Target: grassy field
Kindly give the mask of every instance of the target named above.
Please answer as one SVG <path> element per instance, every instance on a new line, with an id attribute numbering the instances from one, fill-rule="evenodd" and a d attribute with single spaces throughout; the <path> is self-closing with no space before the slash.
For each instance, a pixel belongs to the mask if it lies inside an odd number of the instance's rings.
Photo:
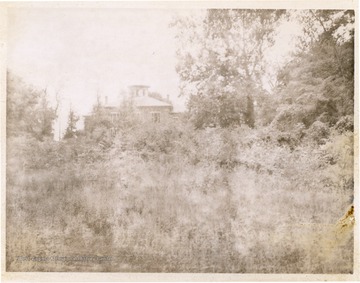
<path id="1" fill-rule="evenodd" d="M 69 271 L 156 272 L 288 273 L 351 273 L 353 269 L 353 220 L 351 212 L 353 193 L 353 158 L 351 133 L 334 134 L 322 145 L 304 141 L 294 148 L 278 144 L 267 130 L 257 131 L 241 128 L 227 129 L 210 129 L 195 131 L 183 126 L 168 125 L 161 128 L 148 127 L 136 129 L 131 133 L 117 136 L 111 146 L 105 150 L 96 145 L 88 145 L 82 140 L 63 142 L 26 143 L 21 139 L 8 140 L 6 263 L 7 271 Z"/>

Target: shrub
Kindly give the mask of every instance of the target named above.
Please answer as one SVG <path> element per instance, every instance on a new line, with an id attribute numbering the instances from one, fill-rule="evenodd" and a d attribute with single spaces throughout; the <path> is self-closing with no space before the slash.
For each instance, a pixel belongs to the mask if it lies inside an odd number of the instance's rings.
<path id="1" fill-rule="evenodd" d="M 310 127 L 310 128 L 306 130 L 307 139 L 314 142 L 318 144 L 322 144 L 326 143 L 330 133 L 330 129 L 329 128 L 326 124 L 319 121 L 315 121 Z"/>
<path id="2" fill-rule="evenodd" d="M 64 266 L 45 263 L 22 265 L 14 260 L 17 254 L 37 254 L 41 252 L 48 256 L 58 253 L 57 247 L 62 247 L 67 253 L 116 255 L 116 262 L 93 267 L 100 271 L 197 272 L 348 272 L 350 262 L 345 258 L 351 255 L 351 236 L 345 248 L 334 244 L 334 253 L 342 256 L 335 260 L 325 253 L 321 242 L 333 240 L 333 230 L 324 229 L 338 220 L 352 201 L 353 155 L 352 133 L 331 129 L 325 144 L 319 145 L 312 140 L 319 136 L 316 127 L 322 129 L 323 125 L 317 122 L 310 130 L 304 130 L 304 125 L 299 124 L 289 133 L 282 132 L 271 126 L 256 131 L 245 126 L 230 128 L 207 128 L 196 131 L 190 124 L 169 121 L 163 124 L 139 124 L 131 130 L 121 130 L 110 147 L 106 150 L 85 136 L 60 142 L 13 138 L 8 140 L 7 223 L 12 223 L 8 233 L 8 249 L 7 264 L 11 270 L 38 270 L 61 271 L 74 269 L 88 271 L 86 266 L 74 263 Z M 23 228 L 37 235 L 35 242 L 26 236 L 21 239 L 17 232 Z M 289 142 L 281 144 L 279 137 L 289 134 Z M 308 133 L 309 143 L 301 136 Z"/>

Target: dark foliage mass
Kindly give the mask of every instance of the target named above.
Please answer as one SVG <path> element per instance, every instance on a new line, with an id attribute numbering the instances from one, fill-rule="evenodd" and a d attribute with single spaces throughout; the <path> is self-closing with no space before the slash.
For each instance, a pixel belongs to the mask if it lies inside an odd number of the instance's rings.
<path id="1" fill-rule="evenodd" d="M 41 141 L 45 138 L 53 138 L 52 129 L 52 123 L 56 117 L 56 110 L 49 106 L 46 90 L 40 91 L 27 85 L 19 78 L 8 72 L 7 81 L 7 129 L 7 136 L 10 137 L 28 135 L 36 139 Z"/>
<path id="2" fill-rule="evenodd" d="M 265 69 L 263 58 L 264 49 L 274 43 L 274 31 L 279 21 L 286 21 L 289 15 L 286 11 L 212 10 L 207 12 L 201 26 L 195 25 L 192 19 L 178 19 L 173 26 L 179 30 L 178 70 L 183 94 L 189 96 L 189 110 L 181 116 L 159 123 L 140 121 L 127 104 L 122 105 L 117 121 L 110 120 L 98 101 L 82 132 L 76 129 L 77 115 L 71 110 L 64 139 L 57 142 L 52 140 L 52 124 L 57 113 L 48 105 L 46 96 L 9 73 L 8 78 L 7 123 L 7 246 L 6 267 L 8 271 L 216 272 L 237 273 L 351 273 L 353 269 L 353 219 L 351 207 L 354 193 L 353 146 L 354 72 L 354 34 L 351 25 L 355 19 L 352 11 L 305 11 L 297 14 L 304 26 L 312 26 L 300 40 L 291 60 L 278 71 L 276 83 L 271 93 L 265 90 L 261 82 Z M 46 258 L 64 255 L 87 255 L 110 256 L 111 260 L 104 262 L 47 261 L 17 260 L 22 256 L 37 256 Z"/>

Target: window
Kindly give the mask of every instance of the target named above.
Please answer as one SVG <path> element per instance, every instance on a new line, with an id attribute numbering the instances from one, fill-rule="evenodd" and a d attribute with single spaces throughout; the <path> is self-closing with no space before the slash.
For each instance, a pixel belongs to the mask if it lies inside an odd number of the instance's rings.
<path id="1" fill-rule="evenodd" d="M 153 112 L 151 113 L 152 119 L 152 121 L 156 123 L 160 122 L 160 112 Z"/>

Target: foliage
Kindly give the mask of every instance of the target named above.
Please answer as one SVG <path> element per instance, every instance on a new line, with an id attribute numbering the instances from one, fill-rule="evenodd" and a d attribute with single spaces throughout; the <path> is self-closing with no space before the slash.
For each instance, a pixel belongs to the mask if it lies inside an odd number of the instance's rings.
<path id="1" fill-rule="evenodd" d="M 112 118 L 110 114 L 111 110 L 101 104 L 99 96 L 97 102 L 93 107 L 92 113 L 88 116 L 85 117 L 84 124 L 84 132 L 87 137 L 92 143 L 97 145 L 101 145 L 106 148 L 110 146 L 112 142 L 114 133 L 113 130 L 115 121 Z"/>
<path id="2" fill-rule="evenodd" d="M 40 254 L 47 256 L 70 254 L 98 254 L 112 256 L 112 261 L 92 265 L 97 271 L 202 272 L 253 272 L 310 273 L 349 272 L 352 249 L 351 235 L 346 236 L 341 244 L 336 242 L 336 233 L 329 228 L 341 217 L 352 200 L 353 157 L 351 132 L 340 134 L 336 130 L 330 133 L 325 144 L 319 146 L 315 143 L 298 143 L 294 148 L 277 142 L 278 133 L 270 127 L 255 131 L 249 127 L 195 129 L 191 124 L 170 121 L 166 124 L 139 125 L 131 131 L 120 132 L 106 152 L 85 137 L 58 142 L 40 142 L 35 140 L 31 143 L 14 142 L 9 157 L 7 218 L 11 224 L 8 228 L 8 270 L 62 271 L 75 269 L 85 271 L 88 267 L 77 262 L 61 265 L 50 262 L 35 262 L 26 266 L 15 259 L 17 254 Z M 333 249 L 329 255 L 321 243 L 334 241 Z M 25 167 L 17 167 L 18 155 L 23 156 L 28 163 Z M 19 234 L 19 229 L 38 234 L 34 242 L 25 233 Z M 53 223 L 49 227 L 43 223 Z"/>
<path id="3" fill-rule="evenodd" d="M 159 124 L 138 120 L 131 103 L 124 103 L 118 112 L 118 119 L 111 119 L 99 100 L 85 126 L 85 135 L 56 142 L 44 135 L 40 138 L 33 130 L 35 121 L 29 117 L 50 110 L 41 101 L 39 93 L 28 89 L 19 81 L 9 83 L 7 159 L 7 252 L 6 263 L 8 271 L 192 272 L 259 273 L 353 273 L 354 238 L 351 225 L 344 226 L 342 220 L 353 203 L 354 194 L 353 37 L 351 32 L 340 40 L 332 41 L 342 28 L 336 12 L 307 11 L 308 19 L 319 23 L 320 29 L 314 33 L 312 39 L 278 74 L 279 85 L 270 93 L 265 92 L 257 80 L 262 73 L 261 45 L 256 36 L 271 45 L 273 25 L 278 16 L 272 11 L 208 10 L 203 24 L 197 25 L 187 20 L 180 23 L 182 33 L 188 32 L 192 48 L 207 47 L 195 51 L 179 48 L 180 69 L 183 91 L 190 94 L 190 113 L 185 114 L 183 119 L 170 119 Z M 111 256 L 111 261 L 92 263 L 91 268 L 82 262 L 22 262 L 16 259 L 20 255 L 61 256 L 89 254 Z M 246 41 L 224 40 L 237 35 L 238 25 L 247 27 Z M 253 106 L 256 130 L 251 121 L 241 122 Z M 239 49 L 248 48 L 253 39 L 255 51 L 242 53 L 234 47 L 248 42 Z M 246 54 L 251 55 L 246 62 L 231 63 L 237 58 L 247 59 Z M 351 12 L 344 11 L 344 20 L 351 20 Z M 253 75 L 247 77 L 247 68 L 254 69 Z M 246 92 L 255 90 L 249 100 Z M 236 91 L 230 88 L 238 81 Z M 269 29 L 261 31 L 260 25 Z M 336 57 L 341 55 L 341 65 Z M 239 79 L 244 77 L 249 85 Z M 222 43 L 231 44 L 225 48 Z"/>
<path id="4" fill-rule="evenodd" d="M 18 77 L 9 72 L 7 74 L 7 137 L 29 135 L 40 141 L 47 137 L 53 137 L 53 132 L 52 128 L 53 122 L 56 117 L 56 110 L 49 106 L 46 94 L 46 91 L 40 91 L 31 86 L 30 86 L 25 83 Z"/>
<path id="5" fill-rule="evenodd" d="M 329 40 L 336 44 L 340 45 L 348 41 L 353 36 L 355 15 L 353 10 L 304 10 L 300 11 L 295 11 L 295 17 L 301 22 L 303 29 L 303 36 L 299 37 L 298 47 L 298 51 L 301 52 L 308 50 L 312 44 L 320 40 Z"/>
<path id="6" fill-rule="evenodd" d="M 79 121 L 80 117 L 76 115 L 73 109 L 71 108 L 69 112 L 68 121 L 68 125 L 67 127 L 63 138 L 66 139 L 73 138 L 77 136 L 77 128 L 76 123 Z"/>
<path id="7" fill-rule="evenodd" d="M 189 110 L 196 128 L 200 128 L 213 125 L 224 127 L 235 125 L 245 124 L 251 127 L 255 126 L 254 99 L 255 93 L 264 92 L 261 80 L 265 70 L 264 50 L 273 44 L 273 35 L 275 24 L 284 11 L 278 10 L 215 10 L 207 10 L 203 21 L 198 23 L 194 22 L 190 19 L 178 19 L 174 25 L 178 27 L 179 31 L 178 37 L 180 42 L 177 54 L 179 61 L 177 68 L 181 81 L 181 88 L 183 95 L 189 96 Z"/>
<path id="8" fill-rule="evenodd" d="M 308 128 L 315 122 L 325 123 L 331 127 L 344 117 L 353 115 L 354 101 L 354 34 L 352 28 L 346 37 L 340 37 L 339 32 L 343 26 L 344 22 L 350 25 L 354 20 L 352 12 L 348 11 L 343 12 L 347 17 L 336 18 L 341 11 L 311 11 L 306 13 L 306 18 L 302 17 L 305 22 L 318 22 L 322 30 L 312 37 L 313 39 L 306 49 L 301 50 L 295 55 L 294 59 L 285 66 L 277 76 L 281 86 L 276 90 L 277 94 L 281 97 L 280 101 L 281 105 L 278 109 L 277 114 L 273 122 L 276 127 L 283 130 L 289 129 L 298 123 L 302 123 Z"/>

